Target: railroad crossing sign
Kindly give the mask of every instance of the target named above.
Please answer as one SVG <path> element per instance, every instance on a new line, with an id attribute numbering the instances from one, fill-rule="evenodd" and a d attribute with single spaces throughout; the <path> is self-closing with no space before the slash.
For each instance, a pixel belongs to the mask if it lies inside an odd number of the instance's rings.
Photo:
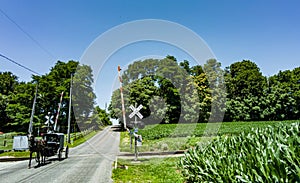
<path id="1" fill-rule="evenodd" d="M 141 119 L 143 118 L 143 115 L 139 112 L 143 107 L 144 106 L 140 104 L 137 108 L 132 105 L 129 106 L 132 111 L 133 111 L 129 116 L 129 118 L 131 118 L 136 115 Z"/>
<path id="2" fill-rule="evenodd" d="M 142 146 L 142 136 L 137 134 L 138 130 L 138 128 L 136 128 L 135 127 L 133 132 L 130 132 L 130 148 L 132 148 L 132 139 L 134 136 L 135 142 L 135 160 L 137 160 L 138 156 L 138 151 L 137 147 L 140 146 Z M 136 127 L 137 124 L 138 126 L 137 115 L 141 120 L 143 117 L 143 115 L 139 112 L 143 107 L 143 105 L 140 105 L 137 107 L 136 108 L 137 104 L 135 104 L 135 107 L 132 105 L 129 106 L 132 111 L 133 111 L 129 116 L 129 118 L 131 118 L 135 116 L 134 125 Z"/>
<path id="3" fill-rule="evenodd" d="M 45 122 L 45 124 L 49 125 L 51 124 L 49 123 L 54 124 L 54 121 L 52 120 L 54 116 L 49 116 L 50 114 L 49 114 L 44 117 L 48 120 Z"/>
<path id="4" fill-rule="evenodd" d="M 50 112 L 47 113 L 49 114 L 44 117 L 48 120 L 44 123 L 47 125 L 47 132 L 48 132 L 52 131 L 50 129 L 50 124 L 52 124 L 53 126 L 54 122 L 53 120 L 52 120 L 54 116 L 52 114 L 50 117 Z"/>

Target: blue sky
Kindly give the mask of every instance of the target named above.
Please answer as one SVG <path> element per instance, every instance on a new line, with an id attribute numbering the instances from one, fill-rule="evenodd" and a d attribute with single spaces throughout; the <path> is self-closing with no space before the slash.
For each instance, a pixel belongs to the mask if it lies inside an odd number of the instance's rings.
<path id="1" fill-rule="evenodd" d="M 265 76 L 271 76 L 282 70 L 292 69 L 300 66 L 300 14 L 299 10 L 300 1 L 283 1 L 269 0 L 261 1 L 257 0 L 247 1 L 242 0 L 238 1 L 229 0 L 225 1 L 177 1 L 165 0 L 137 1 L 133 0 L 129 1 L 62 1 L 56 0 L 48 1 L 30 0 L 26 1 L 0 0 L 0 7 L 0 53 L 20 63 L 41 74 L 47 73 L 57 60 L 67 61 L 80 59 L 84 52 L 95 39 L 106 31 L 116 26 L 130 21 L 146 19 L 160 19 L 175 22 L 189 28 L 200 36 L 211 49 L 218 60 L 224 68 L 237 61 L 248 59 L 255 62 Z M 101 73 L 104 79 L 102 84 L 96 87 L 97 101 L 102 108 L 105 102 L 108 102 L 115 78 L 117 74 L 112 71 L 110 67 L 120 64 L 117 60 L 123 60 L 120 65 L 125 65 L 138 58 L 148 55 L 174 55 L 178 60 L 191 59 L 188 55 L 173 47 L 155 43 L 146 43 L 142 45 L 127 46 L 130 51 L 120 51 L 111 57 L 111 65 L 107 64 L 107 72 Z M 19 81 L 30 81 L 31 73 L 0 57 L 0 72 L 10 71 L 19 77 Z M 10 21 L 2 12 L 9 16 Z M 21 27 L 23 31 L 19 29 L 17 25 Z"/>

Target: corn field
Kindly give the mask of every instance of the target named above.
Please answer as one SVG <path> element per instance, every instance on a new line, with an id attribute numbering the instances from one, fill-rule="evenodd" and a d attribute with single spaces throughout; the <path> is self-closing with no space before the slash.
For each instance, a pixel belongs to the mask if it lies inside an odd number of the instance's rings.
<path id="1" fill-rule="evenodd" d="M 299 129 L 300 123 L 297 122 L 292 124 L 282 124 L 278 126 L 263 128 L 253 129 L 249 132 L 243 132 L 236 136 L 223 136 L 219 137 L 206 146 L 198 146 L 194 149 L 190 149 L 180 161 L 179 166 L 187 182 L 300 182 L 300 131 Z"/>

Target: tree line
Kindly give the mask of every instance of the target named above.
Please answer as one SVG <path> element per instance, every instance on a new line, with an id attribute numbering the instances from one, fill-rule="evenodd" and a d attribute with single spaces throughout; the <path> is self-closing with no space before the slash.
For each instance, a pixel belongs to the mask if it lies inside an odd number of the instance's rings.
<path id="1" fill-rule="evenodd" d="M 258 66 L 253 62 L 249 60 L 243 60 L 234 63 L 224 69 L 221 68 L 221 63 L 214 59 L 208 60 L 203 66 L 199 65 L 191 66 L 188 60 L 178 62 L 174 56 L 168 56 L 163 59 L 148 59 L 135 62 L 129 65 L 122 75 L 124 101 L 127 115 L 132 112 L 129 107 L 130 105 L 141 104 L 144 106 L 141 112 L 145 118 L 142 120 L 145 124 L 160 123 L 196 122 L 219 121 L 252 121 L 275 120 L 294 120 L 299 119 L 300 93 L 300 66 L 292 70 L 279 71 L 279 73 L 269 77 L 263 75 Z M 122 121 L 121 99 L 119 90 L 115 90 L 111 98 L 111 102 L 109 108 L 111 116 Z M 127 117 L 127 122 L 133 121 Z"/>
<path id="2" fill-rule="evenodd" d="M 77 132 L 87 128 L 110 124 L 109 117 L 105 110 L 95 105 L 95 99 L 96 97 L 91 86 L 93 82 L 92 68 L 86 65 L 80 65 L 79 62 L 71 60 L 66 63 L 61 61 L 57 61 L 54 67 L 51 68 L 49 73 L 39 76 L 33 74 L 31 81 L 27 82 L 19 82 L 17 76 L 10 72 L 0 72 L 0 131 L 7 132 L 14 131 L 23 132 L 27 132 L 29 124 L 36 88 L 36 85 L 38 88 L 34 119 L 33 121 L 35 134 L 38 130 L 41 132 L 45 131 L 45 127 L 46 115 L 54 116 L 52 120 L 54 121 L 58 111 L 58 106 L 60 102 L 60 98 L 63 91 L 63 95 L 58 123 L 60 127 L 60 132 L 66 132 L 68 119 L 71 81 L 71 74 L 73 77 L 72 97 L 71 118 L 71 132 Z"/>
<path id="3" fill-rule="evenodd" d="M 247 60 L 236 62 L 222 70 L 221 63 L 214 59 L 210 59 L 203 65 L 190 66 L 189 61 L 185 60 L 180 62 L 173 56 L 168 56 L 163 59 L 149 59 L 137 61 L 131 64 L 122 72 L 123 91 L 128 121 L 132 121 L 128 116 L 131 112 L 129 105 L 143 104 L 141 112 L 145 118 L 141 120 L 146 124 L 161 123 L 224 121 L 251 121 L 274 120 L 294 120 L 299 119 L 300 93 L 300 67 L 290 70 L 282 71 L 270 77 L 263 76 L 259 68 L 254 62 Z M 35 130 L 45 128 L 45 117 L 50 111 L 50 115 L 56 116 L 61 93 L 64 92 L 59 120 L 60 132 L 66 132 L 69 104 L 69 96 L 71 77 L 73 73 L 73 94 L 71 116 L 72 131 L 76 131 L 93 126 L 97 127 L 111 123 L 109 117 L 122 120 L 120 90 L 113 91 L 108 115 L 104 109 L 94 105 L 96 96 L 92 90 L 93 76 L 91 66 L 81 65 L 76 61 L 70 61 L 66 62 L 59 61 L 50 69 L 49 73 L 39 76 L 33 75 L 30 82 L 19 82 L 17 76 L 10 72 L 0 72 L 0 131 L 27 131 L 36 87 L 38 84 L 38 94 L 34 119 Z"/>

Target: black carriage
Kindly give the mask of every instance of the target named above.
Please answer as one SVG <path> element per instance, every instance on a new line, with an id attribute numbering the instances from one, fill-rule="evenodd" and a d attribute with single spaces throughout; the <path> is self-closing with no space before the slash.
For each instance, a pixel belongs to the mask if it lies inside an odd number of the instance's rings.
<path id="1" fill-rule="evenodd" d="M 68 146 L 64 147 L 64 140 L 65 142 L 64 134 L 62 133 L 47 133 L 43 135 L 43 139 L 45 143 L 44 152 L 46 157 L 48 157 L 52 156 L 57 155 L 58 159 L 61 160 L 63 152 L 65 153 L 65 158 L 68 158 L 69 149 Z"/>

